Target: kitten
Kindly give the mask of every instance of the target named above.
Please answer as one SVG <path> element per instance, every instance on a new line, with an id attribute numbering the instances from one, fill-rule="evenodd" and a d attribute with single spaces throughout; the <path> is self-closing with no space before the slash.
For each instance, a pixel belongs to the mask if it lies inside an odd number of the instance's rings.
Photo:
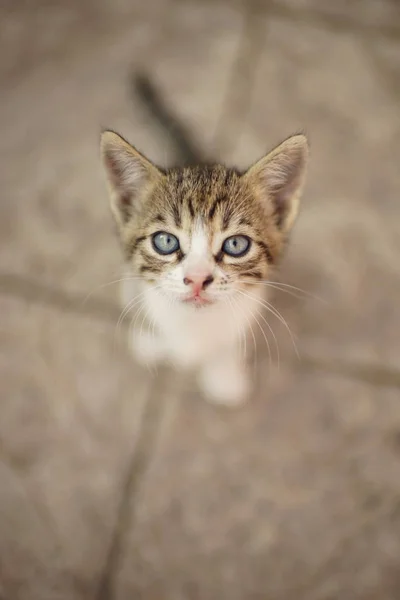
<path id="1" fill-rule="evenodd" d="M 127 275 L 122 287 L 123 303 L 139 309 L 147 320 L 130 334 L 130 346 L 137 359 L 145 364 L 161 361 L 173 362 L 178 368 L 195 368 L 200 387 L 207 398 L 220 404 L 235 405 L 242 403 L 250 394 L 249 375 L 243 353 L 244 336 L 248 333 L 255 314 L 260 313 L 260 303 L 265 287 L 259 283 L 266 280 L 281 255 L 297 214 L 308 162 L 308 145 L 306 137 L 301 134 L 290 137 L 243 173 L 218 164 L 160 169 L 113 131 L 104 131 L 101 142 L 102 155 L 107 177 L 113 215 L 118 229 L 127 267 Z"/>

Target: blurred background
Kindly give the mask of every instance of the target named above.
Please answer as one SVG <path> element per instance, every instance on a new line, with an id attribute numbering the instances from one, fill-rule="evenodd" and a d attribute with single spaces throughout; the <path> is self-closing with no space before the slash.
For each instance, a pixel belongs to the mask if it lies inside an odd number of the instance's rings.
<path id="1" fill-rule="evenodd" d="M 0 257 L 1 344 L 0 409 L 0 600 L 126 600 L 136 598 L 147 600 L 394 600 L 400 597 L 400 140 L 400 4 L 392 0 L 265 0 L 241 2 L 233 0 L 2 0 L 0 7 L 0 176 L 1 180 Z M 278 280 L 298 288 L 274 294 L 272 301 L 293 330 L 300 358 L 296 357 L 288 332 L 271 316 L 280 351 L 279 362 L 272 339 L 273 361 L 260 346 L 255 396 L 245 408 L 235 411 L 214 408 L 199 397 L 191 381 L 165 370 L 154 376 L 136 366 L 114 333 L 118 316 L 117 285 L 121 257 L 112 224 L 98 150 L 100 128 L 113 127 L 155 161 L 166 166 L 180 159 L 172 129 L 160 127 L 131 81 L 138 72 L 148 77 L 164 107 L 176 118 L 199 155 L 246 167 L 291 133 L 305 129 L 311 140 L 312 158 L 302 211 Z"/>

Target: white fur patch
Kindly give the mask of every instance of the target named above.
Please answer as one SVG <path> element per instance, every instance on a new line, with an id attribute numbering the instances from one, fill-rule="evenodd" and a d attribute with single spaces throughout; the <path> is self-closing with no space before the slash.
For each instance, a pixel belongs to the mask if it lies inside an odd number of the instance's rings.
<path id="1" fill-rule="evenodd" d="M 185 275 L 205 275 L 211 273 L 214 267 L 214 262 L 210 256 L 209 241 L 206 229 L 203 224 L 199 223 L 194 228 L 191 240 L 190 249 L 186 258 L 184 266 Z"/>
<path id="2" fill-rule="evenodd" d="M 196 225 L 193 231 L 191 242 L 189 257 L 194 257 L 202 259 L 206 259 L 209 253 L 208 244 L 208 237 L 207 232 L 203 224 L 199 222 Z"/>

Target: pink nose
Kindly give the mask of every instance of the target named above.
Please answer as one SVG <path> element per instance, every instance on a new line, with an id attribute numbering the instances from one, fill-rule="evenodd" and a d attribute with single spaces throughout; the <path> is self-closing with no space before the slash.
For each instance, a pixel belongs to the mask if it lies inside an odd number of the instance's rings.
<path id="1" fill-rule="evenodd" d="M 191 275 L 184 278 L 183 281 L 185 285 L 191 285 L 195 294 L 202 290 L 204 290 L 214 281 L 214 277 L 210 274 L 208 275 Z"/>

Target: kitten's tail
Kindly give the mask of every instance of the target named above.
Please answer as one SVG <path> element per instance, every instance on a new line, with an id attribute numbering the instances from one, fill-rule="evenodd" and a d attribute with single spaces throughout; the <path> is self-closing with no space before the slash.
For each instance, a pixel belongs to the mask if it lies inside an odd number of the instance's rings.
<path id="1" fill-rule="evenodd" d="M 163 101 L 160 94 L 149 78 L 144 73 L 137 73 L 132 76 L 131 81 L 131 87 L 133 92 L 139 99 L 159 125 L 168 132 L 174 143 L 181 164 L 194 164 L 202 162 L 203 159 L 202 154 L 186 128 Z"/>

